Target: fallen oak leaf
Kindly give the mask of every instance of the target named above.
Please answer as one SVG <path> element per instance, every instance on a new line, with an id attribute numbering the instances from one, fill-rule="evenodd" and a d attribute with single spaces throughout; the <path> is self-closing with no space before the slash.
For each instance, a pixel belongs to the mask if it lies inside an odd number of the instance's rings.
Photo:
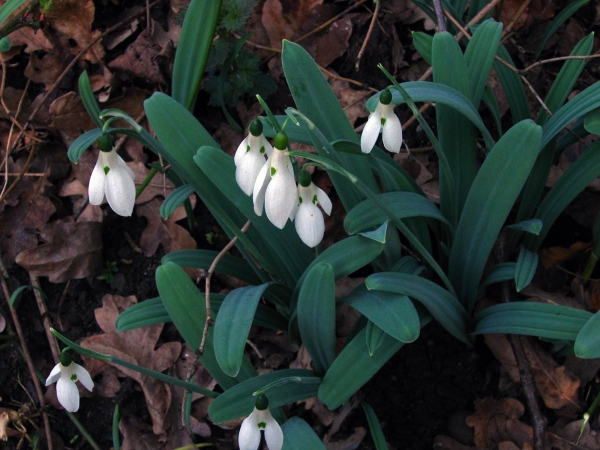
<path id="1" fill-rule="evenodd" d="M 123 332 L 118 332 L 115 327 L 115 321 L 120 313 L 137 302 L 135 296 L 124 297 L 107 295 L 102 299 L 103 306 L 95 310 L 96 321 L 104 333 L 86 338 L 81 342 L 82 346 L 98 352 L 111 355 L 137 365 L 159 372 L 163 372 L 172 366 L 177 359 L 181 351 L 181 344 L 177 342 L 169 342 L 154 350 L 163 327 L 163 323 Z M 171 403 L 171 391 L 169 385 L 154 378 L 112 363 L 106 363 L 112 365 L 127 376 L 138 382 L 143 390 L 147 405 L 153 424 L 152 429 L 155 434 L 165 434 L 165 419 Z"/>
<path id="2" fill-rule="evenodd" d="M 496 399 L 488 398 L 476 400 L 475 404 L 476 413 L 466 418 L 467 425 L 474 428 L 474 442 L 477 447 L 495 447 L 498 443 L 512 439 L 507 428 L 507 424 L 510 419 L 518 419 L 524 414 L 525 410 L 524 406 L 517 400 L 509 398 Z"/>

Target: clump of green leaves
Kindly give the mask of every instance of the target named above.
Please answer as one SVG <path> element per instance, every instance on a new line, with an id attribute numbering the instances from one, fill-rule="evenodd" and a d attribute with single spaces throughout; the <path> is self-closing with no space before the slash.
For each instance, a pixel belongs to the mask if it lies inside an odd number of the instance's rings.
<path id="1" fill-rule="evenodd" d="M 117 262 L 115 261 L 108 261 L 105 263 L 105 267 L 102 272 L 100 276 L 97 277 L 97 280 L 104 280 L 108 283 L 110 284 L 114 282 L 114 273 L 118 273 Z"/>

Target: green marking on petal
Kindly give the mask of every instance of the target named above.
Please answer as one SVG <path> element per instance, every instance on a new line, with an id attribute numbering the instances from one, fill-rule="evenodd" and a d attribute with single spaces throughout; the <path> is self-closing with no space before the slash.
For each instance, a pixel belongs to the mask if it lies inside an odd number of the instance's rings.
<path id="1" fill-rule="evenodd" d="M 107 175 L 110 170 L 110 167 L 106 166 L 105 165 L 104 170 L 105 175 Z"/>
<path id="2" fill-rule="evenodd" d="M 314 195 L 312 201 L 315 205 L 318 203 L 318 200 L 316 195 Z"/>
<path id="3" fill-rule="evenodd" d="M 246 152 L 249 152 L 251 149 L 250 145 L 247 145 Z"/>
<path id="4" fill-rule="evenodd" d="M 266 151 L 264 146 L 261 146 L 260 151 L 261 154 L 264 154 L 265 152 Z"/>
<path id="5" fill-rule="evenodd" d="M 72 374 L 71 377 L 70 377 L 73 382 L 77 381 L 77 379 L 78 379 L 76 374 Z"/>
<path id="6" fill-rule="evenodd" d="M 259 422 L 258 424 L 258 428 L 263 430 L 266 429 L 266 422 Z"/>
<path id="7" fill-rule="evenodd" d="M 273 177 L 275 175 L 276 171 L 277 170 L 273 167 L 271 167 L 271 171 L 270 174 L 271 172 L 271 177 Z"/>
<path id="8" fill-rule="evenodd" d="M 299 200 L 300 205 L 303 201 L 302 197 L 300 195 Z"/>
<path id="9" fill-rule="evenodd" d="M 386 121 L 386 120 L 385 118 L 381 118 L 381 126 L 384 126 Z"/>

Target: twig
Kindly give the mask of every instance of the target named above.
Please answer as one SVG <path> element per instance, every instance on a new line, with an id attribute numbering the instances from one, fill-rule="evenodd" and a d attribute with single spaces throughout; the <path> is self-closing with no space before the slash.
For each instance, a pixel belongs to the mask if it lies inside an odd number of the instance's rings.
<path id="1" fill-rule="evenodd" d="M 225 254 L 234 246 L 238 239 L 235 235 L 231 240 L 219 253 L 215 258 L 205 275 L 205 298 L 206 318 L 200 346 L 197 353 L 202 356 L 203 352 L 209 327 L 214 323 L 211 316 L 210 291 L 210 286 L 212 275 L 217 265 Z M 241 229 L 241 233 L 246 233 L 251 224 L 251 221 L 247 221 Z"/>
<path id="2" fill-rule="evenodd" d="M 316 28 L 295 40 L 296 43 L 298 43 L 312 35 L 324 29 L 352 10 L 357 8 L 368 0 L 361 0 L 356 3 L 352 5 L 342 12 L 333 17 Z"/>
<path id="3" fill-rule="evenodd" d="M 369 41 L 380 10 L 381 4 L 381 0 L 376 3 L 376 4 L 366 36 L 364 41 L 359 51 L 357 56 L 357 60 L 355 66 L 355 70 L 359 72 L 360 61 L 364 52 Z"/>
<path id="4" fill-rule="evenodd" d="M 444 15 L 442 6 L 440 0 L 433 0 L 434 8 L 436 14 L 437 20 L 437 26 L 438 32 L 443 32 L 447 31 L 446 24 L 444 19 Z"/>
<path id="5" fill-rule="evenodd" d="M 10 304 L 10 295 L 6 280 L 3 274 L 0 278 L 4 295 L 10 311 L 15 329 L 18 336 L 23 354 L 36 390 L 43 420 L 48 444 L 48 450 L 52 450 L 52 439 L 49 418 L 47 413 L 45 410 L 46 405 L 42 389 L 39 381 L 36 375 L 36 371 L 24 337 L 18 316 L 15 309 Z"/>
<path id="6" fill-rule="evenodd" d="M 531 2 L 533 0 L 525 0 L 521 5 L 517 12 L 514 15 L 511 19 L 509 23 L 502 33 L 501 39 L 504 39 L 512 29 L 515 24 L 520 17 L 527 8 Z"/>
<path id="7" fill-rule="evenodd" d="M 55 363 L 58 363 L 60 359 L 60 350 L 55 337 L 51 332 L 52 325 L 44 298 L 40 292 L 41 288 L 37 277 L 31 273 L 29 273 L 31 284 L 36 289 L 32 289 L 37 303 L 44 326 L 48 341 L 53 357 Z"/>
<path id="8" fill-rule="evenodd" d="M 578 60 L 588 60 L 593 59 L 600 58 L 600 54 L 596 53 L 596 54 L 585 56 L 569 56 L 552 58 L 544 60 L 539 61 L 530 65 L 523 69 L 519 70 L 519 74 L 523 74 L 541 65 L 560 61 L 571 60 L 575 59 Z"/>

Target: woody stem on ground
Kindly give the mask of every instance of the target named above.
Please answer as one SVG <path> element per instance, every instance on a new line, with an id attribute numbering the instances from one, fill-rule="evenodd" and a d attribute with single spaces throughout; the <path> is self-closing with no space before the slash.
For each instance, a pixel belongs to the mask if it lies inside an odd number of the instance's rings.
<path id="1" fill-rule="evenodd" d="M 441 0 L 433 0 L 434 8 L 436 14 L 437 20 L 437 28 L 438 32 L 442 32 L 447 31 L 446 25 L 444 17 L 443 9 L 441 4 Z"/>
<path id="2" fill-rule="evenodd" d="M 380 10 L 381 4 L 381 0 L 376 3 L 375 9 L 373 13 L 369 27 L 363 43 L 359 51 L 357 56 L 357 60 L 355 66 L 355 70 L 359 72 L 360 62 L 362 57 L 370 39 L 373 30 Z"/>

